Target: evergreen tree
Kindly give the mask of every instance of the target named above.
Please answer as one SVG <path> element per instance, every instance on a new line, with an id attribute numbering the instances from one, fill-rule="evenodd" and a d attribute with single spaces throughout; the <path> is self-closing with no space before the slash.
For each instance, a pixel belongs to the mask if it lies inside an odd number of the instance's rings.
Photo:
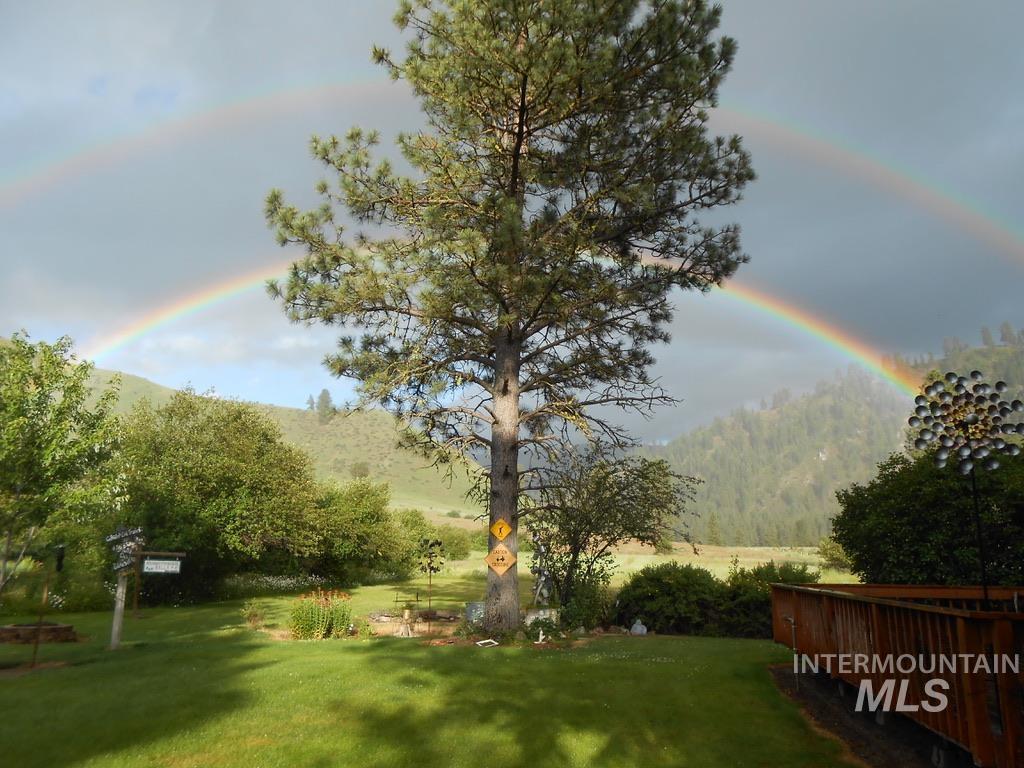
<path id="1" fill-rule="evenodd" d="M 1000 326 L 1000 339 L 1003 344 L 1009 346 L 1014 346 L 1018 344 L 1018 336 L 1013 327 L 1009 322 L 1003 322 Z"/>
<path id="2" fill-rule="evenodd" d="M 335 408 L 333 404 L 331 396 L 328 390 L 325 387 L 318 396 L 316 404 L 316 411 L 319 424 L 325 424 L 329 422 L 335 413 Z"/>
<path id="3" fill-rule="evenodd" d="M 981 330 L 981 334 L 982 342 L 983 346 L 991 348 L 995 346 L 994 339 L 991 330 L 987 326 L 983 326 Z"/>
<path id="4" fill-rule="evenodd" d="M 307 400 L 306 406 L 307 410 L 311 411 L 311 412 L 315 410 L 315 402 L 312 395 L 310 394 Z"/>
<path id="5" fill-rule="evenodd" d="M 718 516 L 716 512 L 712 512 L 709 518 L 708 522 L 706 538 L 709 545 L 716 546 L 723 546 L 723 541 L 720 529 Z"/>
<path id="6" fill-rule="evenodd" d="M 948 337 L 943 340 L 943 349 L 945 357 L 949 357 L 965 350 L 968 349 L 968 345 L 958 338 L 956 337 Z"/>
<path id="7" fill-rule="evenodd" d="M 531 472 L 520 465 L 521 450 L 550 454 L 570 435 L 598 436 L 623 444 L 629 437 L 598 405 L 644 410 L 671 399 L 649 379 L 650 344 L 667 341 L 673 288 L 705 290 L 727 279 L 743 261 L 737 226 L 702 224 L 699 213 L 734 202 L 754 175 L 739 137 L 709 137 L 706 122 L 737 48 L 731 38 L 714 38 L 721 10 L 702 1 L 546 0 L 401 3 L 396 23 L 413 34 L 403 61 L 378 48 L 373 56 L 418 96 L 429 127 L 398 138 L 398 146 L 413 175 L 399 176 L 388 161 L 370 162 L 379 135 L 354 128 L 343 138 L 312 139 L 313 154 L 334 173 L 337 184 L 319 183 L 324 205 L 305 213 L 285 203 L 281 191 L 270 192 L 265 212 L 281 243 L 300 243 L 308 251 L 284 284 L 270 286 L 295 321 L 319 321 L 360 331 L 359 337 L 345 337 L 328 363 L 333 373 L 358 380 L 363 401 L 380 403 L 410 421 L 409 437 L 444 461 L 471 450 L 490 454 L 484 476 L 491 523 L 504 519 L 513 529 L 502 543 L 516 553 L 521 491 Z M 518 576 L 514 566 L 501 575 L 488 571 L 486 625 L 510 630 L 519 624 Z M 383 235 L 345 238 L 334 207 L 344 207 L 357 222 L 383 228 Z"/>

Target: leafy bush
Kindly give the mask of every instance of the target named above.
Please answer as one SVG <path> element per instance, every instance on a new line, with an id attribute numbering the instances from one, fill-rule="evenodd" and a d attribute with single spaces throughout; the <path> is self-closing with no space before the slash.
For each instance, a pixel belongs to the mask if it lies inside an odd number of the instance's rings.
<path id="1" fill-rule="evenodd" d="M 362 582 L 379 578 L 406 578 L 412 573 L 417 561 L 418 532 L 426 529 L 427 524 L 420 511 L 406 510 L 394 513 L 390 510 L 390 491 L 386 484 L 374 483 L 366 479 L 357 479 L 347 483 L 324 486 L 317 504 L 322 511 L 324 552 L 310 567 L 314 570 L 342 583 Z"/>
<path id="2" fill-rule="evenodd" d="M 588 630 L 607 623 L 609 610 L 609 600 L 603 584 L 595 581 L 578 581 L 572 597 L 568 603 L 560 607 L 559 614 L 559 619 L 563 627 L 571 630 L 581 627 Z"/>
<path id="3" fill-rule="evenodd" d="M 143 526 L 147 549 L 188 552 L 179 576 L 144 578 L 142 596 L 148 602 L 176 602 L 210 598 L 221 579 L 232 573 L 261 570 L 260 559 L 276 554 L 291 560 L 314 555 L 320 545 L 315 483 L 309 457 L 283 440 L 279 426 L 254 405 L 201 396 L 189 391 L 175 394 L 167 404 L 156 408 L 142 400 L 124 421 L 122 448 L 115 471 L 123 475 L 124 522 Z"/>
<path id="4" fill-rule="evenodd" d="M 463 560 L 469 558 L 471 547 L 471 535 L 469 531 L 449 524 L 442 524 L 435 527 L 434 537 L 442 541 L 446 557 L 451 560 Z"/>
<path id="5" fill-rule="evenodd" d="M 804 564 L 766 562 L 752 568 L 740 568 L 735 558 L 726 581 L 717 580 L 710 572 L 696 566 L 671 563 L 648 567 L 635 574 L 619 593 L 616 617 L 618 623 L 629 627 L 638 617 L 650 629 L 658 632 L 743 637 L 771 637 L 771 583 L 801 584 L 817 582 L 819 575 Z"/>
<path id="6" fill-rule="evenodd" d="M 289 628 L 293 639 L 325 639 L 331 637 L 342 637 L 348 634 L 351 618 L 351 608 L 348 602 L 350 598 L 348 594 L 338 591 L 324 591 L 318 589 L 293 601 L 289 617 Z"/>
<path id="7" fill-rule="evenodd" d="M 924 453 L 912 459 L 896 453 L 879 465 L 877 476 L 867 484 L 855 484 L 836 493 L 842 510 L 833 521 L 834 536 L 852 560 L 852 571 L 868 583 L 979 584 L 979 556 L 973 522 L 973 500 L 970 480 L 958 474 L 953 463 L 945 469 L 936 468 L 933 454 Z M 991 584 L 1020 584 L 1024 578 L 1024 457 L 1000 456 L 1001 468 L 995 472 L 981 472 L 976 477 L 986 547 L 988 576 Z"/>
<path id="8" fill-rule="evenodd" d="M 828 536 L 821 539 L 818 546 L 817 553 L 824 567 L 842 571 L 849 571 L 852 566 L 851 560 L 839 542 L 835 540 L 832 536 Z"/>
<path id="9" fill-rule="evenodd" d="M 717 612 L 718 618 L 717 631 L 721 634 L 734 637 L 771 638 L 771 583 L 799 584 L 818 582 L 819 575 L 804 564 L 766 562 L 750 569 L 738 568 L 738 561 L 734 559 Z"/>
<path id="10" fill-rule="evenodd" d="M 358 618 L 353 621 L 356 637 L 360 640 L 368 640 L 372 639 L 374 635 L 374 631 L 372 626 L 368 620 L 364 618 Z"/>
<path id="11" fill-rule="evenodd" d="M 539 618 L 524 627 L 524 632 L 527 638 L 531 641 L 538 641 L 542 632 L 545 639 L 555 639 L 561 636 L 561 632 L 559 626 L 552 619 L 546 618 Z"/>
<path id="12" fill-rule="evenodd" d="M 634 574 L 619 592 L 617 601 L 616 622 L 628 627 L 639 618 L 650 630 L 663 633 L 694 634 L 712 634 L 716 632 L 717 609 L 723 599 L 724 585 L 705 569 L 688 564 L 671 562 L 647 567 Z"/>

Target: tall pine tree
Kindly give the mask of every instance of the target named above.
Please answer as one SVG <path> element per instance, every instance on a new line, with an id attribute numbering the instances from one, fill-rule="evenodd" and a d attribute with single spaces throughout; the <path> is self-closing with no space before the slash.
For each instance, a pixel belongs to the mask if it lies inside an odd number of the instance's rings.
<path id="1" fill-rule="evenodd" d="M 527 470 L 519 461 L 522 451 L 549 452 L 570 436 L 626 442 L 629 435 L 608 418 L 608 405 L 644 411 L 671 398 L 649 378 L 652 344 L 667 341 L 673 288 L 705 290 L 729 277 L 743 260 L 736 225 L 703 225 L 698 214 L 734 202 L 754 175 L 739 137 L 710 137 L 705 123 L 737 48 L 731 38 L 715 38 L 721 10 L 700 1 L 420 0 L 402 3 L 395 21 L 412 36 L 403 59 L 377 48 L 373 56 L 418 96 L 428 126 L 422 131 L 398 136 L 398 148 L 413 173 L 400 176 L 389 161 L 370 160 L 379 135 L 354 128 L 344 137 L 312 138 L 312 151 L 335 178 L 317 185 L 324 204 L 305 213 L 286 203 L 280 190 L 269 193 L 266 212 L 281 244 L 298 243 L 308 252 L 282 284 L 271 284 L 292 319 L 345 325 L 360 335 L 343 337 L 328 364 L 335 374 L 357 380 L 362 401 L 379 403 L 409 420 L 410 435 L 442 458 L 469 451 L 487 452 L 486 489 L 491 523 L 504 519 L 513 529 L 503 542 L 514 554 Z M 520 623 L 517 569 L 489 573 L 485 622 L 497 630 Z M 383 234 L 346 237 L 334 214 L 338 208 Z"/>

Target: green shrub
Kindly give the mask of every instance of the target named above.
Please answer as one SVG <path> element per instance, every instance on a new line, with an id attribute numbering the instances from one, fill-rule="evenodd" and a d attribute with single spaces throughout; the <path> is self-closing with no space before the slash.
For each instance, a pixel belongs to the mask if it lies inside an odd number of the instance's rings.
<path id="1" fill-rule="evenodd" d="M 581 582 L 576 585 L 575 591 L 569 602 L 559 608 L 559 619 L 563 627 L 572 630 L 580 627 L 589 630 L 608 622 L 609 604 L 607 593 L 602 584 L 591 582 Z"/>
<path id="2" fill-rule="evenodd" d="M 824 567 L 842 571 L 848 571 L 853 567 L 849 557 L 846 553 L 841 544 L 832 537 L 828 536 L 821 539 L 818 546 L 817 553 Z"/>
<path id="3" fill-rule="evenodd" d="M 749 569 L 738 567 L 738 561 L 734 558 L 718 613 L 719 630 L 723 635 L 750 638 L 770 638 L 772 633 L 771 622 L 771 583 L 801 584 L 818 582 L 819 574 L 804 564 L 767 562 Z"/>
<path id="4" fill-rule="evenodd" d="M 368 620 L 364 618 L 358 618 L 354 620 L 354 628 L 356 637 L 360 640 L 368 640 L 372 639 L 374 635 L 374 631 L 372 626 Z"/>
<path id="5" fill-rule="evenodd" d="M 471 546 L 471 535 L 469 531 L 449 524 L 442 524 L 435 527 L 435 536 L 443 542 L 443 546 L 446 557 L 451 560 L 463 560 L 469 557 Z"/>
<path id="6" fill-rule="evenodd" d="M 552 619 L 544 618 L 534 619 L 534 621 L 524 628 L 525 635 L 531 641 L 538 641 L 542 631 L 545 639 L 555 639 L 561 637 L 561 632 L 559 626 Z"/>
<path id="7" fill-rule="evenodd" d="M 863 485 L 856 483 L 836 493 L 841 510 L 833 520 L 833 535 L 851 559 L 852 572 L 868 583 L 965 585 L 978 584 L 980 560 L 973 522 L 973 499 L 971 482 L 957 472 L 954 463 L 943 469 L 936 467 L 934 453 L 926 452 L 910 457 L 896 453 L 880 464 L 875 478 Z M 983 530 L 987 530 L 987 573 L 990 584 L 1016 585 L 1024 582 L 1024 455 L 999 457 L 1000 469 L 996 472 L 980 472 L 976 477 Z"/>
<path id="8" fill-rule="evenodd" d="M 615 612 L 616 622 L 628 627 L 638 618 L 651 630 L 662 633 L 693 634 L 717 634 L 717 610 L 723 599 L 724 585 L 705 569 L 693 565 L 670 562 L 644 568 L 632 576 L 619 592 Z"/>
<path id="9" fill-rule="evenodd" d="M 342 637 L 348 634 L 351 617 L 351 609 L 348 603 L 350 595 L 339 591 L 324 591 L 318 589 L 293 601 L 289 617 L 289 628 L 293 639 L 324 639 L 330 637 Z"/>

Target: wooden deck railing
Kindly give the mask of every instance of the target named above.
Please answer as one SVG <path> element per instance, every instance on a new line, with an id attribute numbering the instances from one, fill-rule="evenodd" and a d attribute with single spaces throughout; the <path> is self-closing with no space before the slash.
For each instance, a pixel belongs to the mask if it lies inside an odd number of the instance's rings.
<path id="1" fill-rule="evenodd" d="M 852 659 L 857 653 L 880 658 L 910 654 L 914 659 L 969 654 L 971 661 L 958 663 L 955 672 L 937 665 L 934 672 L 918 669 L 907 675 L 833 665 L 831 675 L 858 687 L 867 679 L 876 693 L 887 679 L 908 680 L 907 703 L 931 701 L 924 685 L 939 677 L 948 683 L 948 704 L 942 711 L 930 712 L 922 708 L 901 713 L 968 751 L 978 766 L 1024 767 L 1024 669 L 997 674 L 975 669 L 977 658 L 983 656 L 994 665 L 1007 657 L 1024 656 L 1024 588 L 989 588 L 990 607 L 1000 610 L 982 610 L 982 589 L 975 587 L 946 587 L 848 584 L 803 586 L 773 584 L 773 639 L 794 649 L 800 657 L 846 656 Z"/>

